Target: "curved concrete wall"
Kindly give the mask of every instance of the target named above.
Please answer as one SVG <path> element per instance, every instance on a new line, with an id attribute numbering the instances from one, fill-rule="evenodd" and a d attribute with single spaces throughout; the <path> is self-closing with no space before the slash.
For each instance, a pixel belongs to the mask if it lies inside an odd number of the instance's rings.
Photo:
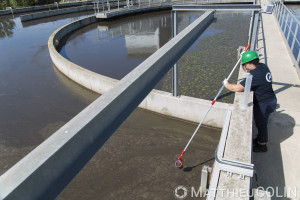
<path id="1" fill-rule="evenodd" d="M 104 93 L 113 87 L 119 81 L 114 79 L 98 74 L 83 68 L 71 62 L 62 56 L 60 54 L 57 50 L 63 37 L 72 32 L 86 25 L 99 21 L 96 17 L 92 16 L 68 24 L 56 30 L 50 37 L 48 41 L 48 46 L 51 58 L 54 64 L 61 72 L 74 81 L 83 86 L 100 94 Z M 139 107 L 159 113 L 169 116 L 178 118 L 194 122 L 199 123 L 202 118 L 207 111 L 210 105 L 210 101 L 189 97 L 185 96 L 173 97 L 171 93 L 155 90 L 153 90 L 144 100 L 139 106 Z M 219 128 L 222 128 L 227 109 L 232 109 L 232 105 L 223 103 L 219 103 L 217 102 L 212 109 L 203 124 Z"/>
<path id="2" fill-rule="evenodd" d="M 37 19 L 48 17 L 65 14 L 77 12 L 79 12 L 93 10 L 93 5 L 89 5 L 91 6 L 72 7 L 73 8 L 60 9 L 48 11 L 41 12 L 29 14 L 23 15 L 20 16 L 21 21 L 25 21 Z"/>
<path id="3" fill-rule="evenodd" d="M 13 12 L 14 14 L 28 12 L 33 12 L 42 10 L 57 9 L 57 5 L 55 4 L 49 4 L 47 5 L 35 6 L 22 8 L 14 9 L 13 8 Z M 59 3 L 58 6 L 60 8 L 76 6 L 93 4 L 93 1 L 86 1 L 82 2 L 66 3 Z M 11 14 L 11 10 L 0 10 L 0 16 L 3 15 L 7 15 Z"/>

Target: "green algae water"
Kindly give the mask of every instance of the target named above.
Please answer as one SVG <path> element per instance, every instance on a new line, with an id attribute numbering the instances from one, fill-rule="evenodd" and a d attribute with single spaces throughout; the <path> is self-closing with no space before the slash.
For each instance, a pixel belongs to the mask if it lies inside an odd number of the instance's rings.
<path id="1" fill-rule="evenodd" d="M 204 34 L 198 38 L 194 45 L 178 62 L 178 93 L 183 95 L 195 97 L 209 100 L 213 100 L 219 90 L 222 86 L 222 82 L 229 74 L 237 62 L 237 50 L 239 46 L 247 46 L 248 31 L 249 23 L 249 13 L 227 13 L 225 12 L 215 14 L 216 21 L 210 25 Z M 224 90 L 220 95 L 218 101 L 228 103 L 233 103 L 234 93 Z M 164 80 L 162 90 L 167 91 L 172 91 L 172 72 L 170 71 Z M 239 68 L 237 68 L 229 81 L 236 83 Z"/>

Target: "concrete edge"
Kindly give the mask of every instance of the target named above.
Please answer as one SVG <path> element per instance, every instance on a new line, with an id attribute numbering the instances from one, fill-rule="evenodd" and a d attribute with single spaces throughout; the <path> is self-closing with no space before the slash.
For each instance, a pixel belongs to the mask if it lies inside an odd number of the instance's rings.
<path id="1" fill-rule="evenodd" d="M 253 92 L 251 92 L 249 100 L 251 99 L 249 104 L 250 106 L 246 109 L 242 109 L 241 107 L 243 100 L 243 93 L 237 93 L 235 97 L 234 104 L 234 108 L 233 108 L 230 122 L 224 155 L 224 158 L 238 161 L 248 163 L 250 164 L 252 161 L 252 118 L 253 106 L 252 102 L 253 96 Z M 217 188 L 216 199 L 231 199 L 234 197 L 234 199 L 249 199 L 251 186 L 251 177 L 246 176 L 242 179 L 240 174 L 232 174 L 232 176 L 228 175 L 227 171 L 220 171 L 219 176 L 219 180 Z M 247 74 L 241 70 L 240 70 L 238 79 L 244 78 Z M 230 192 L 234 193 L 235 196 L 231 196 Z"/>
<path id="2" fill-rule="evenodd" d="M 20 18 L 22 22 L 25 21 L 27 21 L 37 19 L 48 17 L 65 14 L 77 12 L 79 12 L 93 10 L 93 6 L 91 5 L 87 6 L 84 6 L 69 8 L 55 10 L 40 12 L 31 14 L 21 15 Z"/>
<path id="3" fill-rule="evenodd" d="M 253 103 L 253 92 L 250 92 L 248 103 L 248 107 L 244 109 L 242 106 L 244 98 L 244 94 L 238 91 L 235 96 L 230 123 L 226 140 L 226 145 L 224 151 L 223 158 L 234 161 L 250 164 L 252 163 L 252 137 Z M 212 172 L 212 177 L 218 181 L 218 183 L 214 183 L 215 188 L 209 188 L 215 192 L 215 195 L 209 195 L 207 199 L 212 199 L 225 200 L 234 199 L 245 200 L 250 198 L 251 194 L 251 183 L 253 174 L 243 176 L 243 171 L 241 167 L 233 173 L 230 165 L 229 167 L 221 167 Z M 256 35 L 259 29 L 259 12 L 255 11 L 252 15 L 250 26 L 249 42 L 251 45 L 249 50 L 256 50 Z M 248 75 L 240 68 L 238 78 L 240 81 Z M 217 169 L 218 167 L 218 163 L 214 162 Z"/>
<path id="4" fill-rule="evenodd" d="M 49 37 L 48 46 L 51 59 L 54 64 L 61 72 L 72 80 L 88 89 L 98 93 L 103 94 L 112 88 L 119 81 L 114 79 L 95 73 L 71 62 L 63 57 L 56 49 L 59 45 L 63 37 L 75 30 L 87 25 L 99 21 L 93 16 L 72 22 L 58 29 Z M 169 116 L 194 122 L 199 123 L 201 119 L 207 111 L 210 105 L 210 101 L 185 96 L 173 97 L 171 93 L 155 90 L 153 90 L 138 107 Z M 227 109 L 232 109 L 233 105 L 224 103 L 217 102 L 212 109 L 203 124 L 209 126 L 220 128 L 223 126 L 223 119 L 225 118 Z"/>
<path id="5" fill-rule="evenodd" d="M 30 12 L 42 10 L 53 9 L 57 9 L 57 5 L 55 4 L 49 4 L 47 5 L 36 6 L 30 7 L 20 8 L 14 9 L 12 10 L 14 14 L 17 14 L 26 12 Z M 58 4 L 59 8 L 66 7 L 78 6 L 83 5 L 88 5 L 93 3 L 93 1 L 85 1 L 83 2 L 64 3 L 60 3 Z M 0 10 L 0 16 L 5 15 L 7 15 L 11 14 L 11 10 Z"/>
<path id="6" fill-rule="evenodd" d="M 150 11 L 165 9 L 171 9 L 172 7 L 172 5 L 170 4 L 162 4 L 160 5 L 153 5 L 149 7 L 139 7 L 127 9 L 122 10 L 122 9 L 110 12 L 105 12 L 97 13 L 96 16 L 98 18 L 111 18 L 113 17 L 127 15 L 135 13 L 139 13 L 145 11 L 145 12 Z"/>

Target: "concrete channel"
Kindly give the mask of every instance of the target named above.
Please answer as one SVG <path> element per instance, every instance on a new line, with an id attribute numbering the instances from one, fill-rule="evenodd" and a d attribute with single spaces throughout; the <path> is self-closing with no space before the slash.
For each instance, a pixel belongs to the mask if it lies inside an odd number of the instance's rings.
<path id="1" fill-rule="evenodd" d="M 139 67 L 119 82 L 84 69 L 62 57 L 56 50 L 59 46 L 62 38 L 73 31 L 88 24 L 98 21 L 95 17 L 89 17 L 69 24 L 59 29 L 50 36 L 48 45 L 52 60 L 56 67 L 67 76 L 85 87 L 104 95 L 89 106 L 77 116 L 54 134 L 31 153 L 13 167 L 0 178 L 0 185 L 5 185 L 5 189 L 1 191 L 1 197 L 9 199 L 20 197 L 24 199 L 34 199 L 43 196 L 49 198 L 55 197 L 94 154 L 104 143 L 121 123 L 132 111 L 154 86 L 155 81 L 158 81 L 161 73 L 168 70 L 157 67 L 156 74 L 152 74 L 144 67 L 165 65 L 170 68 L 175 61 L 171 58 L 180 55 L 183 51 L 173 52 L 171 50 L 179 48 L 177 42 L 184 50 L 194 37 L 188 34 L 199 34 L 213 18 L 213 14 L 211 10 L 197 20 L 198 26 L 190 27 L 170 41 L 170 45 L 159 50 Z M 242 94 L 237 94 L 233 105 L 221 103 L 216 103 L 214 109 L 203 124 L 223 129 L 225 119 L 228 114 L 228 110 L 232 111 L 228 134 L 224 156 L 228 159 L 251 164 L 251 139 L 252 123 L 243 125 L 243 121 L 252 122 L 252 107 L 241 109 Z M 181 119 L 198 122 L 199 110 L 204 114 L 210 104 L 209 101 L 183 96 L 174 98 L 170 93 L 158 91 L 152 91 L 140 105 L 140 107 Z M 246 189 L 250 189 L 250 176 L 240 180 L 240 174 L 234 174 L 233 177 L 228 178 L 226 173 L 215 170 L 215 176 L 221 188 L 241 187 Z M 35 182 L 41 177 L 50 181 L 45 185 Z M 171 52 L 159 56 L 168 47 Z M 138 91 L 143 84 L 147 91 Z M 53 183 L 58 181 L 62 183 L 53 188 Z M 152 81 L 145 81 L 150 75 L 154 77 Z M 145 78 L 141 80 L 136 78 L 138 74 Z M 124 102 L 125 97 L 126 105 L 120 106 L 120 101 Z M 20 173 L 25 167 L 28 174 Z M 39 193 L 32 190 L 31 188 L 39 188 Z M 244 73 L 240 72 L 239 78 L 245 77 Z M 75 166 L 71 171 L 67 170 L 71 165 Z M 162 60 L 157 65 L 153 60 Z M 107 126 L 101 127 L 101 120 Z M 34 159 L 43 155 L 42 160 Z M 56 159 L 61 160 L 58 167 Z M 180 45 L 181 40 L 188 40 Z M 112 114 L 117 117 L 109 118 Z M 74 153 L 75 146 L 78 154 Z M 98 134 L 101 128 L 103 133 Z M 91 134 L 96 133 L 87 137 L 87 133 Z M 135 90 L 133 84 L 137 84 Z M 79 139 L 82 144 L 78 145 Z M 149 73 L 147 77 L 144 73 Z M 177 108 L 185 107 L 181 110 Z M 239 146 L 234 145 L 239 142 Z M 55 168 L 55 172 L 50 170 Z"/>

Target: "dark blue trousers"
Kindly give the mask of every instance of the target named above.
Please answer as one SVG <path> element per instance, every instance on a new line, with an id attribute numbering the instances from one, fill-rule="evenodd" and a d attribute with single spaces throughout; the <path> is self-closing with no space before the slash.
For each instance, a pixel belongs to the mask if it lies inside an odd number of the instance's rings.
<path id="1" fill-rule="evenodd" d="M 254 102 L 254 118 L 258 132 L 258 141 L 261 143 L 267 143 L 268 141 L 268 129 L 267 124 L 268 126 L 268 120 L 271 113 L 275 111 L 277 104 L 277 100 L 276 98 L 271 101 L 272 102 L 264 103 L 259 103 L 255 101 Z"/>

